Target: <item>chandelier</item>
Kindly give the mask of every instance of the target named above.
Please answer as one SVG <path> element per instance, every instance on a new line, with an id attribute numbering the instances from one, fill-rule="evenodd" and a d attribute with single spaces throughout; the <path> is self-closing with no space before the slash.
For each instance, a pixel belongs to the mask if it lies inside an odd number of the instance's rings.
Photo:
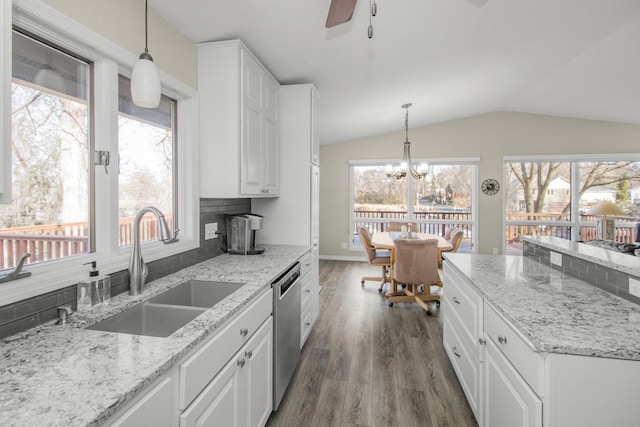
<path id="1" fill-rule="evenodd" d="M 386 176 L 391 178 L 402 179 L 409 173 L 413 178 L 418 179 L 423 178 L 428 174 L 427 163 L 420 163 L 417 167 L 412 163 L 410 151 L 410 142 L 408 138 L 408 108 L 413 105 L 410 103 L 402 105 L 405 110 L 405 137 L 403 158 L 398 168 L 392 164 L 387 165 Z"/>

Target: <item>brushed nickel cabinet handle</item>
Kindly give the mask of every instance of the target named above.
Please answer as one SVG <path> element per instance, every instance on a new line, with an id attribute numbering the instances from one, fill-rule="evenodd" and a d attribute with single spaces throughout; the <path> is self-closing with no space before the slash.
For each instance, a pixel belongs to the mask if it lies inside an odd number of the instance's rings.
<path id="1" fill-rule="evenodd" d="M 243 358 L 237 361 L 237 365 L 242 368 L 246 363 L 245 359 Z"/>
<path id="2" fill-rule="evenodd" d="M 453 295 L 452 300 L 453 302 L 457 304 L 461 304 L 459 300 L 454 296 Z"/>
<path id="3" fill-rule="evenodd" d="M 460 354 L 458 352 L 456 347 L 454 346 L 452 350 L 453 353 L 456 357 L 461 358 Z"/>
<path id="4" fill-rule="evenodd" d="M 507 337 L 505 336 L 499 335 L 498 338 L 499 343 L 502 344 L 506 344 L 507 342 Z"/>
<path id="5" fill-rule="evenodd" d="M 486 340 L 484 338 L 480 337 L 478 340 L 479 344 L 484 346 L 485 344 L 486 346 Z"/>
<path id="6" fill-rule="evenodd" d="M 245 328 L 240 330 L 240 335 L 244 337 L 247 336 L 248 332 L 248 329 Z"/>

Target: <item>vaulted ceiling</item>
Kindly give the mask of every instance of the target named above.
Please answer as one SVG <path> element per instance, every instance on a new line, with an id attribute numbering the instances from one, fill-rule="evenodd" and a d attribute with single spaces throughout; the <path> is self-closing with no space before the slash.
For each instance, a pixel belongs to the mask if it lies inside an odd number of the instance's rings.
<path id="1" fill-rule="evenodd" d="M 367 36 L 369 21 L 369 0 L 358 0 L 352 21 L 330 29 L 324 26 L 331 0 L 149 0 L 149 6 L 195 43 L 240 38 L 282 84 L 313 83 L 320 91 L 320 142 L 326 144 L 402 130 L 404 126 L 403 104 L 411 101 L 410 128 L 496 111 L 518 111 L 640 124 L 640 0 L 376 0 L 378 13 L 372 20 L 374 34 L 371 40 Z"/>

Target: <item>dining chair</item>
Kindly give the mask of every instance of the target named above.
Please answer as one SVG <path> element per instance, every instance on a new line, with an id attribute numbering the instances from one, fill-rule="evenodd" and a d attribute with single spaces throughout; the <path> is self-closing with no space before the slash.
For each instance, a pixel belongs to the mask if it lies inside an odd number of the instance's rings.
<path id="1" fill-rule="evenodd" d="M 381 282 L 377 292 L 382 292 L 384 284 L 390 281 L 391 255 L 390 251 L 377 249 L 372 245 L 370 232 L 364 227 L 359 227 L 358 232 L 368 263 L 373 266 L 381 267 L 381 276 L 363 276 L 361 279 L 361 284 L 363 287 L 366 281 L 376 281 Z"/>
<path id="2" fill-rule="evenodd" d="M 414 232 L 418 232 L 418 224 L 416 223 L 412 223 L 405 221 L 390 221 L 387 226 L 387 231 L 392 232 L 397 232 L 401 231 L 403 225 L 407 226 L 408 231 Z"/>
<path id="3" fill-rule="evenodd" d="M 457 252 L 461 242 L 464 233 L 463 229 L 459 228 L 453 228 L 451 231 L 449 241 L 452 245 L 452 249 L 443 249 L 439 252 Z M 441 255 L 438 264 L 439 268 L 442 269 L 442 258 Z"/>
<path id="4" fill-rule="evenodd" d="M 393 285 L 396 289 L 398 284 L 404 285 L 403 291 L 390 296 L 388 306 L 393 307 L 395 302 L 415 302 L 426 311 L 427 315 L 431 316 L 431 312 L 427 302 L 434 301 L 440 306 L 440 295 L 431 293 L 431 286 L 443 287 L 438 270 L 438 239 L 396 239 L 394 243 L 395 247 L 395 253 Z"/>

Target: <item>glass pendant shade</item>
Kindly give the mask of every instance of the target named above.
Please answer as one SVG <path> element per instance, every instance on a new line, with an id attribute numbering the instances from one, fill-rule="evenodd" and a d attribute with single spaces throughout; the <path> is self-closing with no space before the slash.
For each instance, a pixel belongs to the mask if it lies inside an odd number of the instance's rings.
<path id="1" fill-rule="evenodd" d="M 152 59 L 143 58 L 143 53 L 135 66 L 131 78 L 131 92 L 133 103 L 137 106 L 145 108 L 157 108 L 160 102 L 161 92 L 161 85 L 157 68 Z"/>
<path id="2" fill-rule="evenodd" d="M 139 59 L 134 67 L 131 78 L 131 95 L 134 105 L 145 108 L 158 108 L 161 96 L 161 84 L 157 68 L 153 61 L 152 57 L 148 52 L 148 0 L 145 0 L 145 48 L 144 52 L 140 54 Z"/>

